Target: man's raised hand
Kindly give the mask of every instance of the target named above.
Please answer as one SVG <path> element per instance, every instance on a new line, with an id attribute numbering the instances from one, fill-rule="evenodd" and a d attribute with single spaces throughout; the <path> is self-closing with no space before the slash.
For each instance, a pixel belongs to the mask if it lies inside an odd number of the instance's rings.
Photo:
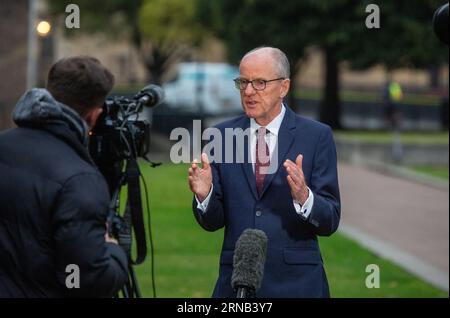
<path id="1" fill-rule="evenodd" d="M 202 153 L 201 158 L 202 167 L 199 166 L 197 158 L 196 160 L 195 158 L 188 171 L 189 173 L 188 181 L 189 179 L 189 186 L 191 190 L 197 197 L 200 202 L 204 201 L 208 195 L 211 189 L 212 181 L 212 173 L 210 165 L 208 160 L 208 156 L 204 153 Z"/>
<path id="2" fill-rule="evenodd" d="M 298 155 L 295 163 L 288 159 L 284 162 L 284 166 L 286 169 L 288 174 L 287 179 L 289 185 L 291 189 L 291 193 L 294 200 L 300 204 L 303 205 L 307 199 L 309 194 L 309 191 L 307 186 L 305 180 L 302 168 L 302 163 L 303 157 L 302 155 Z"/>

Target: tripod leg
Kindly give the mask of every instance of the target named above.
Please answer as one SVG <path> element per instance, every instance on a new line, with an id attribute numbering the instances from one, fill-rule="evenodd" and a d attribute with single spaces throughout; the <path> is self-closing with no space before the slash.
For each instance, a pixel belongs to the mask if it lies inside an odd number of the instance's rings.
<path id="1" fill-rule="evenodd" d="M 131 280 L 132 292 L 136 298 L 142 298 L 138 283 L 134 270 L 135 269 L 131 266 L 133 265 L 129 265 L 129 271 Z"/>
<path id="2" fill-rule="evenodd" d="M 125 285 L 122 289 L 122 292 L 123 298 L 130 298 L 128 291 L 128 287 L 126 286 Z"/>
<path id="3" fill-rule="evenodd" d="M 122 290 L 121 288 L 123 298 L 133 298 L 133 293 L 132 286 L 130 280 L 130 274 L 128 278 L 128 279 L 124 286 L 123 285 Z"/>

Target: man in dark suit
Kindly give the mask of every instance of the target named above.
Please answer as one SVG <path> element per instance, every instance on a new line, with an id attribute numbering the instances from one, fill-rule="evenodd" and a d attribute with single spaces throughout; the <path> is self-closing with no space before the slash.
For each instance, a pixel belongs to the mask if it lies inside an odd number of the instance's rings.
<path id="1" fill-rule="evenodd" d="M 243 57 L 240 64 L 240 76 L 234 81 L 240 92 L 244 115 L 215 126 L 225 138 L 227 129 L 241 129 L 248 132 L 249 138 L 244 140 L 243 155 L 239 153 L 237 135 L 233 138 L 231 150 L 228 141 L 222 141 L 223 155 L 217 155 L 210 165 L 206 152 L 201 155 L 202 168 L 195 159 L 189 170 L 189 185 L 194 194 L 193 211 L 198 222 L 205 230 L 212 231 L 225 227 L 224 240 L 220 260 L 220 272 L 212 297 L 236 297 L 231 285 L 233 254 L 236 241 L 246 228 L 255 228 L 264 231 L 268 238 L 267 257 L 262 284 L 256 297 L 329 297 L 329 289 L 316 236 L 329 236 L 337 230 L 340 218 L 340 203 L 337 172 L 336 152 L 331 130 L 328 126 L 298 116 L 282 103 L 290 88 L 288 59 L 282 51 L 276 48 L 264 47 L 252 50 Z M 224 159 L 230 150 L 236 152 L 236 157 L 242 157 L 244 162 L 237 160 L 231 163 Z"/>

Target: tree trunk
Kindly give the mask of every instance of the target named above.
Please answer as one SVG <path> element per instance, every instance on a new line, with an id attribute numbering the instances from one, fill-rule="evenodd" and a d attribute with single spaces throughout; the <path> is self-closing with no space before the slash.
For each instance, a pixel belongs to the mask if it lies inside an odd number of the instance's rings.
<path id="1" fill-rule="evenodd" d="M 286 98 L 287 100 L 287 104 L 293 111 L 297 113 L 298 109 L 297 100 L 295 96 L 294 88 L 296 84 L 296 81 L 293 77 L 291 80 L 291 89 Z"/>
<path id="2" fill-rule="evenodd" d="M 301 67 L 302 61 L 300 60 L 293 65 L 291 63 L 290 77 L 291 81 L 290 88 L 289 92 L 286 98 L 287 100 L 288 105 L 294 112 L 298 113 L 299 109 L 298 100 L 296 96 L 297 80 L 297 76 L 299 73 Z"/>
<path id="3" fill-rule="evenodd" d="M 341 129 L 340 116 L 339 84 L 339 73 L 338 62 L 333 49 L 329 47 L 325 49 L 326 74 L 324 92 L 322 101 L 320 107 L 319 117 L 321 122 L 326 123 L 334 129 Z"/>

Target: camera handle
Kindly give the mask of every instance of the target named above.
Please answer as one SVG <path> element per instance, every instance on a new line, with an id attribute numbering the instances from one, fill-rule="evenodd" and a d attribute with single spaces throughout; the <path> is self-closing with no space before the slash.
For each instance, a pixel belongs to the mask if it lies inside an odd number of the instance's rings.
<path id="1" fill-rule="evenodd" d="M 149 159 L 147 155 L 146 155 L 142 158 L 145 160 L 149 163 L 152 168 L 158 167 L 158 166 L 162 165 L 162 162 L 154 162 Z"/>

